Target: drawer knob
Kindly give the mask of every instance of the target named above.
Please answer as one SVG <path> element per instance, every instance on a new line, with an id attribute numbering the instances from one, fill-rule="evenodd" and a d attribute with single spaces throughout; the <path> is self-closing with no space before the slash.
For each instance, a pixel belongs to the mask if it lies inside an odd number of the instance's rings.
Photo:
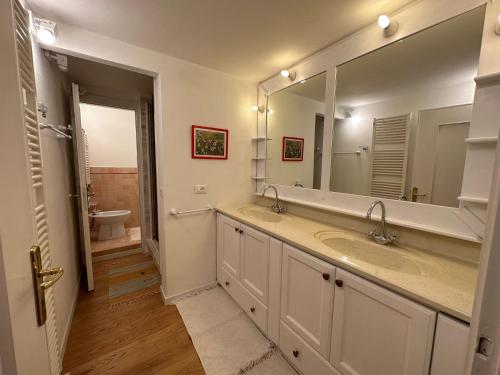
<path id="1" fill-rule="evenodd" d="M 244 231 L 240 229 L 239 228 L 239 233 L 242 234 L 244 233 Z"/>
<path id="2" fill-rule="evenodd" d="M 229 280 L 228 282 L 227 280 L 225 283 L 226 286 L 229 286 L 230 284 Z"/>
<path id="3" fill-rule="evenodd" d="M 295 358 L 298 358 L 299 354 L 299 351 L 297 350 L 293 350 L 292 353 Z"/>
<path id="4" fill-rule="evenodd" d="M 326 280 L 326 281 L 330 279 L 330 274 L 326 273 L 322 273 L 324 274 L 322 275 L 324 280 Z"/>
<path id="5" fill-rule="evenodd" d="M 255 307 L 251 307 L 250 310 L 253 314 L 255 311 Z"/>
<path id="6" fill-rule="evenodd" d="M 343 285 L 343 281 L 338 279 L 334 281 L 336 282 L 335 283 L 337 287 L 342 287 Z"/>
<path id="7" fill-rule="evenodd" d="M 236 227 L 234 228 L 235 232 L 239 232 L 239 228 Z"/>

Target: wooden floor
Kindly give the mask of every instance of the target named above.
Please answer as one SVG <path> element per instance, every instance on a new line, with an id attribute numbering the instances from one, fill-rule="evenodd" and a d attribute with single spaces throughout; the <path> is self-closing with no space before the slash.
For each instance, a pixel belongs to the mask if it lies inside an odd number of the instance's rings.
<path id="1" fill-rule="evenodd" d="M 152 257 L 138 254 L 94 264 L 95 291 L 89 293 L 83 287 L 80 292 L 63 363 L 63 374 L 97 374 L 101 375 L 116 374 L 138 375 L 147 374 L 180 374 L 201 375 L 205 374 L 200 361 L 177 309 L 174 305 L 164 306 L 159 293 L 159 284 L 154 285 L 140 291 L 114 298 L 108 296 L 110 279 L 109 272 L 110 268 L 131 266 L 132 271 L 119 277 L 124 278 L 137 279 L 137 271 L 133 271 L 133 265 L 149 261 Z"/>

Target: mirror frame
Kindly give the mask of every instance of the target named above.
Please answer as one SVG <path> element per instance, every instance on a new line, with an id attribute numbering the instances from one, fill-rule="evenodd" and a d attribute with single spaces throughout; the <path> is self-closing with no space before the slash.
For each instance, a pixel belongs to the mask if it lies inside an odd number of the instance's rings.
<path id="1" fill-rule="evenodd" d="M 323 145 L 321 190 L 317 190 L 276 184 L 279 190 L 280 198 L 286 201 L 333 212 L 365 218 L 367 208 L 375 198 L 371 197 L 330 191 L 329 187 L 334 120 L 335 96 L 337 67 L 345 63 L 462 14 L 489 3 L 485 0 L 445 0 L 439 7 L 431 0 L 425 0 L 411 4 L 392 16 L 399 24 L 399 30 L 393 35 L 386 38 L 374 20 L 373 24 L 317 53 L 289 69 L 295 76 L 294 81 L 277 75 L 259 84 L 258 91 L 258 104 L 267 106 L 267 97 L 305 79 L 326 71 L 325 114 Z M 485 218 L 488 199 L 488 195 L 463 200 L 466 175 L 471 168 L 466 160 L 460 207 L 455 208 L 412 202 L 382 199 L 387 207 L 387 222 L 392 224 L 474 242 L 481 242 L 485 224 L 476 218 Z M 256 163 L 256 177 L 255 190 L 258 195 L 266 183 L 266 160 Z M 257 116 L 257 136 L 266 139 L 267 133 L 267 110 Z M 488 23 L 485 18 L 479 66 L 481 64 Z M 257 155 L 266 155 L 266 142 L 258 142 L 256 147 Z M 477 87 L 473 105 L 473 109 L 477 103 Z M 481 77 L 477 77 L 475 82 L 480 85 Z M 486 181 L 489 190 L 491 176 Z M 466 157 L 470 159 L 468 148 Z"/>

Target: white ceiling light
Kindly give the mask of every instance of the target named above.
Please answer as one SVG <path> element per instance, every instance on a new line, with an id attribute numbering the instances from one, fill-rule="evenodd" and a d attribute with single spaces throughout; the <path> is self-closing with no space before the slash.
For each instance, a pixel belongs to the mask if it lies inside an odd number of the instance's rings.
<path id="1" fill-rule="evenodd" d="M 380 15 L 378 18 L 378 23 L 379 27 L 383 29 L 387 28 L 390 24 L 391 22 L 390 18 L 386 15 Z"/>
<path id="2" fill-rule="evenodd" d="M 250 110 L 254 112 L 257 112 L 264 113 L 265 109 L 265 107 L 261 105 L 261 106 L 254 105 L 250 107 Z"/>
<path id="3" fill-rule="evenodd" d="M 397 21 L 394 21 L 390 19 L 390 17 L 384 14 L 385 15 L 380 15 L 378 18 L 378 25 L 383 31 L 385 37 L 388 37 L 394 34 L 398 29 L 399 25 Z"/>
<path id="4" fill-rule="evenodd" d="M 46 44 L 52 44 L 55 42 L 57 30 L 56 32 L 56 23 L 52 21 L 46 19 L 38 18 L 34 18 L 33 23 L 37 38 L 41 43 Z"/>
<path id="5" fill-rule="evenodd" d="M 294 81 L 296 77 L 296 73 L 291 73 L 290 71 L 286 70 L 282 70 L 280 73 L 281 76 L 285 78 L 289 78 L 292 81 Z"/>

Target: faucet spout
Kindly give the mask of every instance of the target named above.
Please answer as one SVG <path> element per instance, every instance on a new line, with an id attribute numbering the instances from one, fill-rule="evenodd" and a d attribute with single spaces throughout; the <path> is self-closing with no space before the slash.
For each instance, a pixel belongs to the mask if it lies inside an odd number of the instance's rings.
<path id="1" fill-rule="evenodd" d="M 379 228 L 376 228 L 369 232 L 368 237 L 373 240 L 379 244 L 385 245 L 395 243 L 396 237 L 386 232 L 386 209 L 385 205 L 381 200 L 377 200 L 372 203 L 367 212 L 366 217 L 369 220 L 371 220 L 372 213 L 374 209 L 377 205 L 380 205 L 382 214 L 381 215 L 381 219 Z"/>
<path id="2" fill-rule="evenodd" d="M 272 207 L 272 210 L 276 213 L 282 213 L 284 212 L 284 208 L 282 204 L 280 202 L 278 196 L 278 192 L 277 188 L 273 185 L 269 185 L 264 188 L 262 193 L 262 197 L 265 197 L 265 194 L 268 189 L 273 189 L 275 194 L 275 202 Z"/>

